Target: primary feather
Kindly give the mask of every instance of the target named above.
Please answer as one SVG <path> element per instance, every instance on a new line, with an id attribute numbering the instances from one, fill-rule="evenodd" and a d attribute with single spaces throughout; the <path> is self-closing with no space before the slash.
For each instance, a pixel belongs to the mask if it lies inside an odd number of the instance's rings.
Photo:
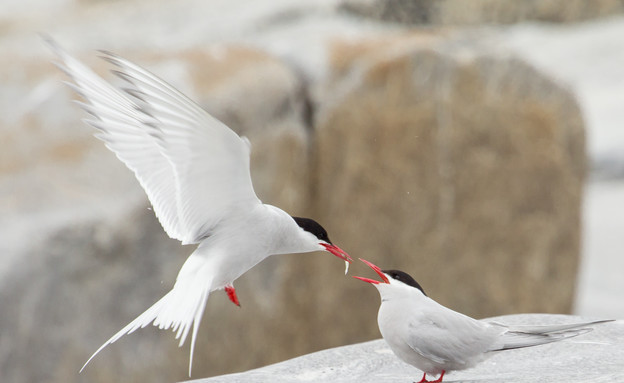
<path id="1" fill-rule="evenodd" d="M 105 59 L 120 68 L 115 73 L 128 82 L 129 87 L 121 91 L 109 84 L 84 65 L 66 53 L 52 41 L 48 40 L 60 60 L 59 67 L 74 81 L 71 85 L 85 100 L 80 106 L 94 117 L 85 121 L 100 131 L 96 135 L 133 172 L 145 191 L 163 228 L 170 237 L 179 240 L 184 244 L 198 244 L 224 216 L 233 204 L 255 204 L 260 202 L 256 196 L 250 179 L 249 160 L 250 150 L 248 141 L 243 139 L 222 123 L 208 114 L 195 103 L 169 85 L 146 70 L 110 53 L 103 53 Z M 220 180 L 216 186 L 214 179 Z"/>
<path id="2" fill-rule="evenodd" d="M 587 333 L 594 329 L 589 326 L 609 322 L 612 320 L 602 320 L 598 321 L 558 325 L 522 326 L 506 326 L 493 322 L 489 322 L 490 324 L 503 327 L 507 330 L 497 338 L 495 343 L 491 345 L 487 351 L 497 351 L 527 347 L 550 343 L 577 336 Z"/>

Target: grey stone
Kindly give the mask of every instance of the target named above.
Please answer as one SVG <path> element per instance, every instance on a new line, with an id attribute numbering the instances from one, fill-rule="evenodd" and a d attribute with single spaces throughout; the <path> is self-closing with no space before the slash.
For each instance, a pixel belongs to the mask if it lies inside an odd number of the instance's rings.
<path id="1" fill-rule="evenodd" d="M 444 382 L 550 382 L 585 383 L 589 382 L 614 383 L 624 381 L 624 321 L 620 320 L 596 326 L 594 331 L 575 338 L 551 344 L 495 353 L 479 365 L 469 370 L 450 372 L 444 376 Z M 285 382 L 382 383 L 411 382 L 420 380 L 422 372 L 398 359 L 382 339 L 367 342 L 325 350 L 250 371 L 204 379 L 193 380 L 192 383 L 222 383 L 233 382 L 276 383 Z M 588 319 L 572 316 L 536 314 L 522 314 L 491 318 L 499 322 L 509 324 L 543 324 L 572 323 Z"/>
<path id="2" fill-rule="evenodd" d="M 344 0 L 341 5 L 341 9 L 356 14 L 380 20 L 410 24 L 457 25 L 468 25 L 512 23 L 529 20 L 534 20 L 556 22 L 570 22 L 579 21 L 621 13 L 624 9 L 624 4 L 619 0 L 597 0 L 589 2 L 584 0 L 526 0 L 522 1 L 506 0 L 423 0 L 419 1 L 405 0 Z"/>

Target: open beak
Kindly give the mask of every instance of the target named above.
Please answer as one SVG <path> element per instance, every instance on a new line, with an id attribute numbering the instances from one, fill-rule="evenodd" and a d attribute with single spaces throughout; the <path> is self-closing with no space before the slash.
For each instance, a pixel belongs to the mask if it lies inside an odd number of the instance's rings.
<path id="1" fill-rule="evenodd" d="M 349 265 L 352 261 L 352 258 L 344 251 L 337 246 L 336 246 L 332 244 L 325 243 L 321 243 L 322 246 L 325 247 L 326 251 L 327 251 L 336 256 L 344 260 L 345 262 L 345 275 L 348 273 Z"/>
<path id="2" fill-rule="evenodd" d="M 370 262 L 361 258 L 359 259 L 370 267 L 379 275 L 383 282 L 384 283 L 388 284 L 390 283 L 387 277 L 386 276 L 379 267 L 375 265 Z M 356 276 L 352 276 L 355 278 L 371 284 L 378 284 L 382 283 L 382 282 L 367 278 L 363 277 Z"/>
<path id="3" fill-rule="evenodd" d="M 322 243 L 321 245 L 325 247 L 326 251 L 327 251 L 349 263 L 352 262 L 352 258 L 344 251 L 338 247 L 332 244 Z"/>

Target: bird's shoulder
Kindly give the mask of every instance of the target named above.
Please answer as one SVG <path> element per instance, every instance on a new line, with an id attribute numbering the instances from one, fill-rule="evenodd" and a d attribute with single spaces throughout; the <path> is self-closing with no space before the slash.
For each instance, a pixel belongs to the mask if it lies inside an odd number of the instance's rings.
<path id="1" fill-rule="evenodd" d="M 432 330 L 446 331 L 450 332 L 473 333 L 478 333 L 483 331 L 492 326 L 487 323 L 477 320 L 471 317 L 448 308 L 428 298 L 423 303 L 417 315 L 413 316 L 414 320 L 410 322 L 410 326 L 414 328 L 419 327 L 428 327 Z"/>

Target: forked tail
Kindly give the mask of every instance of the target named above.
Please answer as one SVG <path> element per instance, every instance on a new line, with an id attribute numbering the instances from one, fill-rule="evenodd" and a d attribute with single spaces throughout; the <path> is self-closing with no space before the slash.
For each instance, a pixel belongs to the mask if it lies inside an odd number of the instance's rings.
<path id="1" fill-rule="evenodd" d="M 189 377 L 191 374 L 194 349 L 198 330 L 207 300 L 211 290 L 211 279 L 206 274 L 201 272 L 204 265 L 201 258 L 191 255 L 182 268 L 173 289 L 148 309 L 113 336 L 98 349 L 87 361 L 80 370 L 80 373 L 94 357 L 109 344 L 113 343 L 125 335 L 131 333 L 152 323 L 162 329 L 166 330 L 171 328 L 176 334 L 176 339 L 180 339 L 179 346 L 183 345 L 192 327 L 189 368 Z"/>
<path id="2" fill-rule="evenodd" d="M 498 341 L 489 351 L 496 351 L 535 346 L 559 341 L 581 335 L 589 332 L 593 330 L 594 325 L 610 322 L 613 320 L 602 320 L 598 321 L 581 323 L 554 325 L 530 326 L 517 326 L 509 327 L 509 331 L 503 334 Z"/>

